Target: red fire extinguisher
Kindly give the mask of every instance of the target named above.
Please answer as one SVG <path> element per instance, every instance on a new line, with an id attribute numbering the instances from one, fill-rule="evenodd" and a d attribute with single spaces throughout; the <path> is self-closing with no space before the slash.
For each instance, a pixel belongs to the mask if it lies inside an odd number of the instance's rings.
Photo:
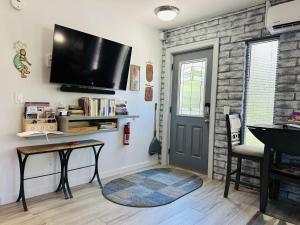
<path id="1" fill-rule="evenodd" d="M 130 133 L 130 124 L 129 121 L 125 126 L 124 124 L 124 129 L 123 144 L 125 145 L 129 145 Z"/>

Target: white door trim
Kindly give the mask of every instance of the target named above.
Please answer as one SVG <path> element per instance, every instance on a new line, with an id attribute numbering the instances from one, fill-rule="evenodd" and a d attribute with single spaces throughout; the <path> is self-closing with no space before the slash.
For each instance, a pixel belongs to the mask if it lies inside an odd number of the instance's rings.
<path id="1" fill-rule="evenodd" d="M 173 55 L 175 54 L 187 52 L 194 50 L 203 49 L 209 47 L 213 47 L 212 77 L 211 90 L 211 106 L 210 113 L 209 136 L 208 163 L 208 177 L 212 179 L 213 173 L 213 157 L 214 145 L 215 123 L 216 97 L 217 91 L 217 77 L 218 69 L 219 39 L 210 39 L 212 40 L 207 40 L 184 45 L 180 46 L 171 47 L 166 50 L 165 82 L 164 87 L 164 104 L 162 125 L 163 125 L 162 155 L 162 165 L 169 165 L 169 156 L 168 151 L 170 144 L 170 128 L 171 124 L 170 122 L 171 116 L 169 110 L 171 106 L 172 86 L 172 70 L 171 66 L 173 62 Z"/>

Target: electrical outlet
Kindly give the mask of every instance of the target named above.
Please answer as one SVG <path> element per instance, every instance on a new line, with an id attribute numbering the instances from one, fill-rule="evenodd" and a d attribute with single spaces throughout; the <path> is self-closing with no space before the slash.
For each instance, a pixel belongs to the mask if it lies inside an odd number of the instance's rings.
<path id="1" fill-rule="evenodd" d="M 22 93 L 16 93 L 15 91 L 14 96 L 15 105 L 16 104 L 23 104 L 24 102 L 24 97 Z"/>

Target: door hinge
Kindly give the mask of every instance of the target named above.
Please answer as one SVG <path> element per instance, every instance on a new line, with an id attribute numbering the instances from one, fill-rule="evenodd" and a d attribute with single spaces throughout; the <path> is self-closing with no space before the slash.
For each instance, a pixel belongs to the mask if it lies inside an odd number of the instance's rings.
<path id="1" fill-rule="evenodd" d="M 171 70 L 175 69 L 174 68 L 174 64 L 171 65 Z"/>
<path id="2" fill-rule="evenodd" d="M 172 113 L 172 107 L 170 107 L 169 110 L 170 113 Z"/>
<path id="3" fill-rule="evenodd" d="M 171 149 L 169 147 L 168 152 L 169 155 L 171 150 Z"/>

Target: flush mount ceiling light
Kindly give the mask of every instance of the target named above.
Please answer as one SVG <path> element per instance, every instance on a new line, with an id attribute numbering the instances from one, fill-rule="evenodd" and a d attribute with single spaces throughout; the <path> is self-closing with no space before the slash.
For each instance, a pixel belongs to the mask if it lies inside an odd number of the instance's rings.
<path id="1" fill-rule="evenodd" d="M 178 8 L 174 6 L 165 5 L 163 6 L 156 7 L 154 11 L 156 15 L 157 15 L 160 20 L 165 21 L 170 21 L 174 19 L 178 15 L 179 11 L 179 9 Z"/>

